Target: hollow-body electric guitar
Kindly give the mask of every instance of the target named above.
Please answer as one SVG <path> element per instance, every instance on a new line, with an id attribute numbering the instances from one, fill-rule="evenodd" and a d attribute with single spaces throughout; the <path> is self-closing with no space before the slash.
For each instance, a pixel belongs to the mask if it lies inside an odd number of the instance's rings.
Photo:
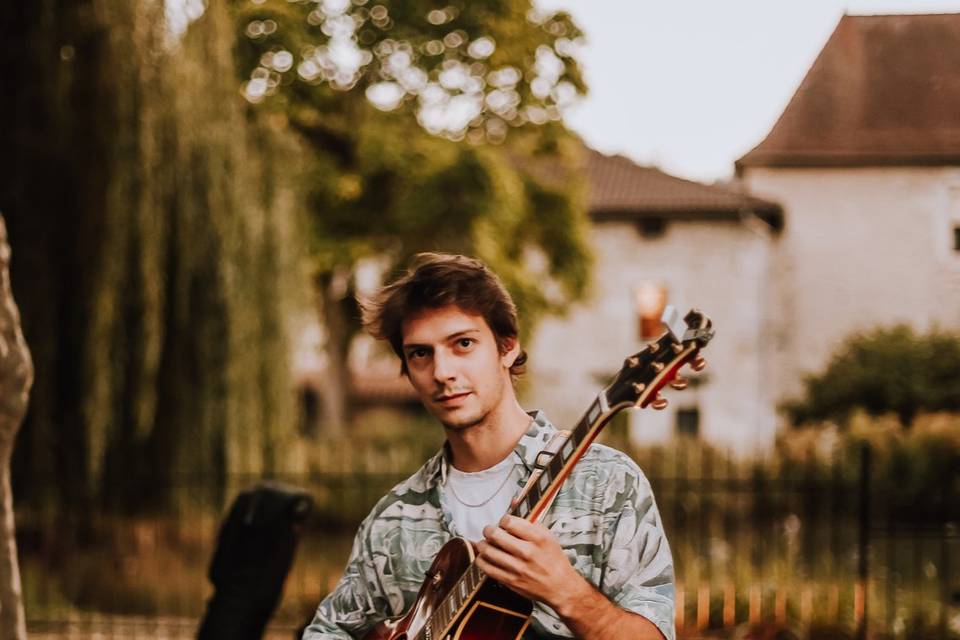
<path id="1" fill-rule="evenodd" d="M 704 362 L 698 353 L 714 335 L 710 318 L 693 309 L 682 319 L 673 307 L 667 307 L 662 319 L 668 330 L 658 339 L 636 354 L 629 357 L 611 383 L 600 392 L 573 430 L 559 432 L 537 456 L 533 473 L 512 503 L 508 513 L 535 523 L 546 512 L 575 465 L 608 421 L 620 410 L 632 407 L 661 407 L 666 401 L 657 394 L 667 384 L 681 390 L 688 382 L 678 376 L 679 369 L 689 363 L 695 371 L 702 369 Z M 437 554 L 413 605 L 405 615 L 382 622 L 367 633 L 363 640 L 513 640 L 521 637 L 529 623 L 533 602 L 484 575 L 474 563 L 475 553 L 472 543 L 462 538 L 452 538 Z"/>

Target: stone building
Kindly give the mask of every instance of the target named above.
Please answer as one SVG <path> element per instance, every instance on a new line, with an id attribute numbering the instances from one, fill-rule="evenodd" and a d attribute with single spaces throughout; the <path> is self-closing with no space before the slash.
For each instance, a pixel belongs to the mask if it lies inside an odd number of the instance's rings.
<path id="1" fill-rule="evenodd" d="M 779 205 L 724 188 L 683 180 L 651 167 L 641 167 L 622 157 L 609 157 L 588 149 L 584 164 L 596 262 L 587 300 L 574 306 L 565 317 L 544 319 L 529 347 L 530 359 L 526 405 L 545 408 L 557 425 L 572 426 L 608 379 L 620 368 L 622 361 L 660 333 L 659 315 L 664 303 L 676 306 L 683 312 L 696 305 L 713 318 L 721 333 L 709 349 L 710 367 L 686 391 L 663 394 L 671 401 L 666 411 L 630 412 L 631 436 L 640 442 L 661 441 L 680 430 L 741 451 L 771 445 L 774 434 L 773 399 L 765 382 L 770 365 L 767 361 L 774 329 L 767 320 L 770 289 L 769 271 L 783 219 Z"/>
<path id="2" fill-rule="evenodd" d="M 678 431 L 696 432 L 707 441 L 742 452 L 769 449 L 779 424 L 776 405 L 801 393 L 803 375 L 822 369 L 840 340 L 857 331 L 906 321 L 919 330 L 960 326 L 960 15 L 844 16 L 768 137 L 736 163 L 738 181 L 735 191 L 687 182 L 632 163 L 591 153 L 587 163 L 594 246 L 598 259 L 591 298 L 564 318 L 546 321 L 536 336 L 531 361 L 530 404 L 548 407 L 561 423 L 573 422 L 604 379 L 619 367 L 619 359 L 643 342 L 637 324 L 650 300 L 664 298 L 682 309 L 697 304 L 716 319 L 718 333 L 707 354 L 711 367 L 693 390 L 671 394 L 672 406 L 662 413 L 647 411 L 632 414 L 632 435 L 639 440 L 663 440 Z"/>
<path id="3" fill-rule="evenodd" d="M 960 327 L 960 14 L 858 16 L 844 16 L 769 135 L 735 164 L 740 181 L 749 192 L 776 200 L 785 208 L 785 227 L 773 256 L 774 290 L 771 318 L 776 327 L 777 398 L 798 394 L 803 373 L 821 369 L 838 342 L 852 332 L 875 326 L 905 322 L 922 331 L 937 326 Z"/>

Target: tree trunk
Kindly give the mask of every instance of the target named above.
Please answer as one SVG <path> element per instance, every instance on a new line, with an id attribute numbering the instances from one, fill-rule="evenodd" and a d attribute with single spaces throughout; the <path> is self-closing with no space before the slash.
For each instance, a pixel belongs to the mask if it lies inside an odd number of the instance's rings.
<path id="1" fill-rule="evenodd" d="M 0 637 L 21 640 L 27 639 L 22 598 L 22 590 L 17 555 L 12 492 L 10 478 L 10 463 L 15 437 L 26 412 L 29 394 L 33 379 L 33 368 L 30 354 L 21 330 L 19 312 L 12 295 L 9 276 L 10 251 L 5 222 L 0 215 Z"/>
<path id="2" fill-rule="evenodd" d="M 348 276 L 341 271 L 324 271 L 317 275 L 315 280 L 318 300 L 320 321 L 326 332 L 324 347 L 326 366 L 321 391 L 323 400 L 322 427 L 324 435 L 337 436 L 342 435 L 348 422 L 349 369 L 347 359 L 351 334 L 343 307 L 343 299 L 346 294 Z"/>

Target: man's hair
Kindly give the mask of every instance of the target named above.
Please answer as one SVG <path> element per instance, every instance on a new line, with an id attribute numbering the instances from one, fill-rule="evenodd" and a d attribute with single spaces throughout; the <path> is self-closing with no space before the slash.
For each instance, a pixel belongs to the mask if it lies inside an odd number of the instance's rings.
<path id="1" fill-rule="evenodd" d="M 421 253 L 416 255 L 406 273 L 369 298 L 359 300 L 364 328 L 375 338 L 387 340 L 402 362 L 401 371 L 405 376 L 408 372 L 403 350 L 403 322 L 419 312 L 454 305 L 466 312 L 481 316 L 490 328 L 497 342 L 498 349 L 501 354 L 508 352 L 508 340 L 518 338 L 518 323 L 516 306 L 500 279 L 481 261 L 466 256 L 438 253 Z M 510 368 L 511 375 L 518 376 L 524 372 L 528 355 L 522 350 Z"/>

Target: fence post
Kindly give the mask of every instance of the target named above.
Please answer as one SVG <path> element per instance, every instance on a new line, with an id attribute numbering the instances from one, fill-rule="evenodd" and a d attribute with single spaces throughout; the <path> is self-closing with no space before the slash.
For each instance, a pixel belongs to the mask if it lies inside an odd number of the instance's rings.
<path id="1" fill-rule="evenodd" d="M 858 577 L 855 589 L 855 607 L 856 636 L 857 640 L 865 640 L 867 636 L 868 564 L 869 558 L 869 532 L 871 523 L 870 510 L 871 450 L 869 443 L 864 442 L 861 447 L 861 459 L 859 485 L 859 525 L 858 548 Z"/>

